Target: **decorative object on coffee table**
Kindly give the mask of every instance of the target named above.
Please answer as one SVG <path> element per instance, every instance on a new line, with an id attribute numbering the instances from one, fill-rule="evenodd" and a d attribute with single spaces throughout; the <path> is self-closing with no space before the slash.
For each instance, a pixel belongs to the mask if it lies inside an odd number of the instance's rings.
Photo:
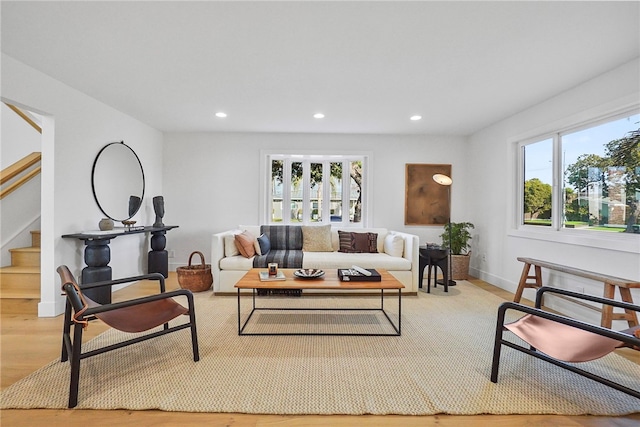
<path id="1" fill-rule="evenodd" d="M 179 286 L 184 289 L 188 289 L 194 292 L 201 292 L 210 289 L 213 282 L 213 278 L 210 264 L 205 264 L 205 259 L 203 254 L 197 250 L 191 253 L 188 261 L 189 265 L 176 268 Z M 201 265 L 192 265 L 192 258 L 195 254 L 199 255 L 201 260 Z"/>
<path id="2" fill-rule="evenodd" d="M 293 272 L 296 277 L 307 279 L 313 279 L 321 277 L 324 275 L 324 271 L 319 269 L 300 269 Z"/>

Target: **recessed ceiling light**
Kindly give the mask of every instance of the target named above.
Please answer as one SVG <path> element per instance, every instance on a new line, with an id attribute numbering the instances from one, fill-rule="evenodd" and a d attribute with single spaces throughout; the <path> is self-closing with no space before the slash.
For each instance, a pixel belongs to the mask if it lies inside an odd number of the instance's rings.
<path id="1" fill-rule="evenodd" d="M 421 120 L 422 118 L 422 116 L 418 115 L 414 115 L 410 117 L 410 120 L 415 121 Z"/>
<path id="2" fill-rule="evenodd" d="M 223 118 L 227 117 L 227 114 L 223 112 L 219 112 L 215 113 L 215 116 L 219 118 Z"/>
<path id="3" fill-rule="evenodd" d="M 326 116 L 322 113 L 317 113 L 312 116 L 317 119 L 321 119 L 325 117 Z"/>

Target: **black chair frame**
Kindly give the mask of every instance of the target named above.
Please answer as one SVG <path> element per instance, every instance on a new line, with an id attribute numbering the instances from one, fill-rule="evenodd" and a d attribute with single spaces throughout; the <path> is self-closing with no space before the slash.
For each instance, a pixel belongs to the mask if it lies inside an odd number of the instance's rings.
<path id="1" fill-rule="evenodd" d="M 545 293 L 562 295 L 578 299 L 609 305 L 627 310 L 640 311 L 640 306 L 610 299 L 588 295 L 551 287 L 540 287 L 536 295 L 535 307 L 530 307 L 516 302 L 505 302 L 499 307 L 496 328 L 491 375 L 491 382 L 497 383 L 501 349 L 502 344 L 575 373 L 640 399 L 640 392 L 587 371 L 568 363 L 549 356 L 537 350 L 532 346 L 526 347 L 503 339 L 503 333 L 508 329 L 504 328 L 506 311 L 512 310 L 537 316 L 623 342 L 627 346 L 636 349 L 640 348 L 640 339 L 630 334 L 613 330 L 542 310 L 543 297 Z"/>
<path id="2" fill-rule="evenodd" d="M 80 361 L 84 359 L 184 329 L 190 328 L 193 354 L 193 359 L 196 363 L 199 359 L 199 353 L 193 295 L 189 290 L 183 289 L 166 292 L 165 279 L 161 273 L 154 273 L 145 275 L 85 284 L 76 284 L 81 291 L 120 284 L 148 280 L 159 280 L 160 293 L 125 301 L 86 308 L 73 283 L 63 283 L 62 287 L 67 296 L 64 319 L 61 362 L 70 361 L 71 369 L 71 375 L 68 406 L 70 408 L 77 407 L 80 372 Z M 168 323 L 164 323 L 161 330 L 113 344 L 108 346 L 83 353 L 81 348 L 83 331 L 89 321 L 96 319 L 95 314 L 116 310 L 174 297 L 186 297 L 187 303 L 189 322 L 170 327 Z M 75 312 L 76 320 L 72 319 Z"/>

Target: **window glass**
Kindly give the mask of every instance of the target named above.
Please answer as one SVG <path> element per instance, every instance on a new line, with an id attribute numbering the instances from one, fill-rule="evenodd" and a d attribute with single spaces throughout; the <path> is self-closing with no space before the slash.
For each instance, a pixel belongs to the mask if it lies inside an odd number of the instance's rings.
<path id="1" fill-rule="evenodd" d="M 552 186 L 553 168 L 552 164 L 553 156 L 553 139 L 550 138 L 523 146 L 524 170 L 523 209 L 523 220 L 524 224 L 541 226 L 552 226 Z"/>
<path id="2" fill-rule="evenodd" d="M 362 161 L 354 161 L 350 163 L 350 223 L 360 223 L 362 219 Z"/>
<path id="3" fill-rule="evenodd" d="M 521 144 L 521 155 L 522 197 L 520 201 L 521 225 L 550 227 L 555 230 L 586 230 L 613 233 L 617 232 L 640 233 L 639 217 L 640 209 L 640 114 L 636 111 L 597 121 L 575 130 L 556 133 L 549 137 Z"/>
<path id="4" fill-rule="evenodd" d="M 365 156 L 315 155 L 296 155 L 274 154 L 269 156 L 270 173 L 267 206 L 269 210 L 265 215 L 269 223 L 339 223 L 345 225 L 353 224 L 363 225 L 365 210 L 363 203 L 365 174 L 364 167 Z"/>
<path id="5" fill-rule="evenodd" d="M 291 191 L 290 216 L 291 222 L 299 222 L 303 221 L 304 208 L 303 207 L 303 188 L 304 190 L 303 181 L 304 181 L 303 174 L 303 167 L 302 162 L 291 162 Z"/>
<path id="6" fill-rule="evenodd" d="M 272 160 L 271 165 L 271 186 L 270 209 L 270 222 L 282 222 L 283 218 L 283 175 L 284 170 L 283 168 L 283 160 Z"/>
<path id="7" fill-rule="evenodd" d="M 343 203 L 342 198 L 343 193 L 342 188 L 342 162 L 331 162 L 330 165 L 331 174 L 330 181 L 330 218 L 331 222 L 341 222 L 343 213 L 342 208 Z"/>
<path id="8" fill-rule="evenodd" d="M 311 163 L 310 166 L 311 179 L 309 180 L 310 184 L 310 196 L 309 200 L 311 213 L 310 221 L 315 222 L 322 221 L 323 189 L 323 163 Z"/>
<path id="9" fill-rule="evenodd" d="M 638 217 L 640 165 L 639 127 L 640 115 L 631 115 L 574 132 L 561 135 L 563 166 L 563 194 L 564 216 L 563 227 L 587 229 L 602 231 L 634 231 Z"/>

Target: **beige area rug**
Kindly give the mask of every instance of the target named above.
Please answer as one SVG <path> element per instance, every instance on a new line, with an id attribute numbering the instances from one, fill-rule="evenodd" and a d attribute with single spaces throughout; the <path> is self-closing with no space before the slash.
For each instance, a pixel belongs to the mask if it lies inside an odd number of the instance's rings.
<path id="1" fill-rule="evenodd" d="M 502 299 L 462 281 L 446 295 L 439 287 L 434 293 L 402 298 L 402 337 L 284 336 L 237 336 L 236 297 L 212 297 L 209 292 L 196 295 L 201 361 L 193 363 L 188 330 L 84 360 L 81 365 L 81 378 L 78 408 L 255 413 L 278 414 L 568 414 L 619 415 L 640 412 L 639 400 L 511 349 L 504 347 L 498 385 L 489 381 L 496 310 Z M 6 389 L 1 396 L 1 408 L 67 408 L 69 365 L 55 361 Z M 386 320 L 369 312 L 345 312 L 324 316 L 322 312 L 307 312 L 297 321 L 288 313 L 275 311 L 256 316 L 249 326 L 255 330 L 299 330 L 308 326 L 301 322 L 310 321 L 328 328 L 380 331 L 387 327 Z M 640 366 L 612 353 L 596 362 L 589 362 L 590 369 L 622 382 L 634 389 L 640 389 Z M 313 297 L 291 298 L 269 297 L 258 299 L 270 304 L 299 304 L 325 307 L 359 303 L 375 305 L 379 300 L 372 297 L 349 298 Z M 123 337 L 120 332 L 106 331 L 86 346 L 109 343 Z M 384 306 L 396 315 L 397 303 L 390 297 Z"/>

